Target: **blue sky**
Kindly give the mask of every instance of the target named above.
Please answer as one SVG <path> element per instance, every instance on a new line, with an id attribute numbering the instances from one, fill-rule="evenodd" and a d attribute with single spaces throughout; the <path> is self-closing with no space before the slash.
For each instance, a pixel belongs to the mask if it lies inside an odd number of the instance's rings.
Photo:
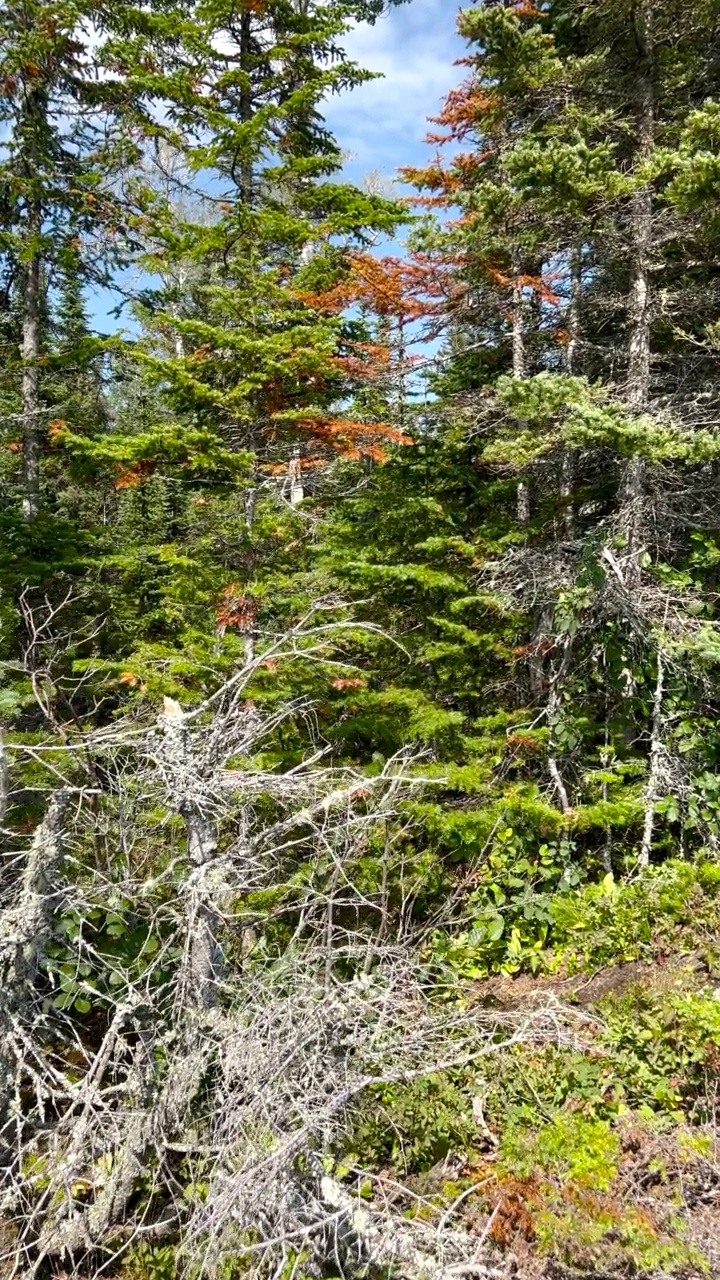
<path id="1" fill-rule="evenodd" d="M 430 154 L 423 141 L 428 130 L 427 117 L 437 113 L 445 93 L 461 79 L 461 69 L 453 65 L 455 59 L 463 54 L 465 46 L 455 32 L 455 19 L 459 6 L 451 0 L 414 0 L 390 11 L 372 27 L 364 25 L 353 30 L 345 41 L 348 54 L 364 68 L 383 73 L 383 77 L 328 101 L 326 117 L 342 149 L 349 153 L 346 169 L 349 178 L 360 183 L 370 172 L 391 181 L 400 165 L 425 162 Z"/>
<path id="2" fill-rule="evenodd" d="M 325 114 L 328 123 L 347 158 L 344 169 L 347 179 L 359 185 L 372 176 L 379 178 L 389 195 L 394 182 L 397 195 L 408 194 L 396 173 L 401 166 L 427 163 L 433 152 L 424 139 L 429 131 L 438 127 L 429 124 L 428 117 L 437 115 L 447 92 L 467 74 L 454 64 L 468 49 L 456 32 L 456 15 L 461 6 L 453 0 L 414 0 L 391 10 L 373 26 L 357 26 L 344 41 L 348 55 L 359 65 L 383 76 L 328 101 Z M 378 252 L 402 252 L 402 245 L 379 242 Z M 429 355 L 440 343 L 435 341 L 422 349 Z"/>

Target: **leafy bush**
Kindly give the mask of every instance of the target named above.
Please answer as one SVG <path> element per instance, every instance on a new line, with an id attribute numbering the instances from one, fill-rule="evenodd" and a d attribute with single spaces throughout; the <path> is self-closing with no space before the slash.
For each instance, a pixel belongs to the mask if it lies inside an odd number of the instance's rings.
<path id="1" fill-rule="evenodd" d="M 425 1172 L 452 1151 L 467 1151 L 475 1135 L 470 1087 L 447 1073 L 436 1073 L 409 1083 L 379 1086 L 370 1090 L 354 1119 L 348 1143 L 363 1164 L 378 1166 L 390 1164 L 407 1172 Z"/>
<path id="2" fill-rule="evenodd" d="M 464 902 L 466 913 L 472 920 L 471 926 L 456 933 L 437 932 L 432 941 L 431 962 L 446 978 L 468 980 L 499 972 L 511 974 L 527 968 L 534 973 L 544 965 L 544 953 L 551 940 L 554 921 L 553 904 L 556 895 L 565 893 L 582 882 L 583 873 L 576 863 L 574 843 L 566 837 L 531 847 L 514 828 L 505 826 L 498 831 L 486 860 L 475 874 L 476 886 Z"/>
<path id="3" fill-rule="evenodd" d="M 558 1112 L 551 1121 L 539 1130 L 510 1126 L 503 1136 L 499 1150 L 500 1168 L 514 1176 L 526 1179 L 533 1177 L 558 1179 L 564 1184 L 571 1183 L 580 1188 L 591 1188 L 607 1192 L 617 1175 L 621 1143 L 607 1121 L 592 1119 L 573 1112 Z"/>
<path id="4" fill-rule="evenodd" d="M 129 1249 L 124 1259 L 122 1271 L 123 1280 L 175 1280 L 176 1272 L 175 1248 L 169 1245 L 163 1246 L 152 1245 L 144 1241 L 140 1241 Z"/>
<path id="5" fill-rule="evenodd" d="M 690 1265 L 701 1271 L 709 1270 L 705 1259 L 686 1242 L 686 1225 L 674 1206 L 657 1221 L 629 1198 L 620 1131 L 606 1121 L 563 1110 L 542 1127 L 510 1126 L 501 1140 L 498 1164 L 498 1187 L 505 1198 L 500 1201 L 501 1211 L 507 1199 L 516 1199 L 520 1187 L 526 1204 L 525 1229 L 542 1253 L 553 1256 L 565 1265 L 586 1268 L 602 1265 L 603 1271 L 683 1271 Z"/>
<path id="6" fill-rule="evenodd" d="M 713 1106 L 716 1084 L 720 1079 L 720 1000 L 716 991 L 708 989 L 690 994 L 675 992 L 655 997 L 639 986 L 607 1003 L 605 1010 L 606 1024 L 603 1039 L 605 1051 L 623 1085 L 628 1103 L 646 1114 L 656 1111 L 667 1112 L 684 1119 L 683 1108 L 701 1112 L 706 1105 Z"/>
<path id="7" fill-rule="evenodd" d="M 552 902 L 552 939 L 557 952 L 556 964 L 560 961 L 572 969 L 594 968 L 608 963 L 629 961 L 653 955 L 663 940 L 676 942 L 678 926 L 701 933 L 704 924 L 714 926 L 720 868 L 714 863 L 693 864 L 673 860 L 649 869 L 639 879 L 620 883 L 609 873 L 598 883 L 584 886 L 572 892 L 560 892 Z"/>

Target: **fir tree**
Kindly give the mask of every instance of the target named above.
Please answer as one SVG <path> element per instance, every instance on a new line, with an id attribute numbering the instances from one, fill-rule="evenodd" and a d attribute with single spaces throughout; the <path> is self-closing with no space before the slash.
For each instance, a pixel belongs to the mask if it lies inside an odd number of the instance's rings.
<path id="1" fill-rule="evenodd" d="M 447 315 L 449 331 L 435 415 L 452 441 L 462 434 L 484 474 L 518 479 L 514 504 L 496 507 L 491 553 L 476 536 L 479 589 L 517 617 L 516 653 L 525 659 L 526 684 L 516 681 L 515 724 L 543 725 L 548 797 L 553 799 L 570 827 L 582 822 L 591 855 L 610 865 L 613 826 L 630 827 L 642 862 L 648 860 L 663 786 L 679 794 L 694 783 L 666 773 L 665 706 L 684 701 L 702 719 L 704 677 L 698 668 L 679 666 L 698 629 L 685 612 L 685 627 L 667 634 L 668 610 L 678 617 L 687 607 L 675 593 L 686 572 L 692 514 L 669 495 L 700 482 L 717 451 L 705 417 L 687 429 L 699 400 L 689 391 L 688 414 L 678 396 L 688 339 L 678 331 L 671 342 L 663 308 L 682 309 L 683 288 L 656 297 L 656 273 L 673 280 L 681 238 L 698 236 L 698 214 L 681 229 L 672 173 L 701 96 L 712 86 L 713 25 L 709 14 L 680 26 L 670 54 L 664 34 L 669 16 L 661 7 L 592 13 L 567 5 L 539 10 L 523 5 L 487 4 L 461 14 L 460 29 L 470 41 L 468 80 L 448 101 L 440 120 L 448 133 L 432 141 L 473 148 L 408 176 L 431 193 L 425 202 L 460 206 L 463 215 L 454 227 L 419 234 L 418 245 L 452 263 L 458 287 Z M 694 612 L 712 616 L 700 593 Z M 660 389 L 666 375 L 673 387 L 672 402 Z M 527 781 L 536 776 L 536 756 L 527 765 Z"/>
<path id="2" fill-rule="evenodd" d="M 42 401 L 43 316 L 67 269 L 87 284 L 106 285 L 140 245 L 137 238 L 147 199 L 142 180 L 135 180 L 145 140 L 163 131 L 154 114 L 155 103 L 163 93 L 170 100 L 190 94 L 192 58 L 183 45 L 182 34 L 190 29 L 175 7 L 167 17 L 160 8 L 147 16 L 127 5 L 109 11 L 92 4 L 46 5 L 29 2 L 5 5 L 0 12 L 2 43 L 0 119 L 4 132 L 0 185 L 5 216 L 0 247 L 6 276 L 13 279 L 20 321 L 22 357 L 21 392 L 23 447 L 23 512 L 34 520 L 41 508 L 41 454 L 48 438 Z M 162 73 L 158 75 L 158 57 L 163 59 Z M 88 32 L 95 31 L 93 49 Z"/>
<path id="3" fill-rule="evenodd" d="M 233 635 L 242 634 L 248 655 L 253 651 L 258 610 L 268 626 L 292 615 L 297 593 L 285 582 L 284 545 L 296 546 L 303 522 L 294 513 L 307 486 L 335 455 L 379 457 L 389 441 L 403 439 L 397 426 L 347 409 L 356 388 L 372 377 L 364 335 L 341 314 L 317 309 L 316 294 L 351 274 L 354 248 L 397 226 L 404 216 L 394 203 L 336 179 L 340 155 L 319 114 L 322 96 L 364 76 L 340 57 L 336 46 L 352 13 L 348 5 L 243 5 L 236 19 L 216 8 L 206 13 L 205 48 L 213 50 L 213 32 L 223 30 L 225 43 L 214 57 L 213 92 L 193 104 L 208 128 L 202 141 L 178 145 L 170 188 L 187 188 L 195 170 L 212 177 L 212 185 L 191 204 L 167 198 L 146 242 L 146 266 L 165 281 L 159 290 L 145 290 L 139 312 L 145 331 L 136 354 L 158 411 L 155 422 L 122 411 L 108 437 L 84 440 L 67 430 L 60 439 L 81 467 L 94 468 L 121 494 L 120 506 L 137 506 L 171 487 L 178 516 L 166 552 L 166 573 L 175 562 L 178 591 L 204 611 L 208 642 L 231 656 Z M 187 596 L 183 564 L 206 589 Z"/>

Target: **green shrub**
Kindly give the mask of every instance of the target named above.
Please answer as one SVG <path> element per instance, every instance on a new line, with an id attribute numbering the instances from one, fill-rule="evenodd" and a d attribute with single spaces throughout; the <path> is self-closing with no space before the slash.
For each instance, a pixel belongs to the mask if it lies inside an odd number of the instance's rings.
<path id="1" fill-rule="evenodd" d="M 610 999 L 604 1005 L 605 1026 L 602 1039 L 604 1049 L 616 1075 L 622 1079 L 628 1103 L 633 1107 L 668 1112 L 681 1120 L 684 1108 L 702 1112 L 705 1099 L 711 1107 L 714 1101 L 713 1081 L 718 1079 L 720 1071 L 720 998 L 710 989 L 688 994 L 677 992 L 655 995 L 638 986 L 621 996 Z"/>
<path id="2" fill-rule="evenodd" d="M 720 867 L 712 863 L 691 864 L 674 860 L 657 867 L 651 867 L 638 879 L 628 882 L 616 881 L 610 873 L 599 883 L 585 886 L 571 892 L 560 892 L 552 902 L 552 942 L 556 952 L 555 963 L 562 962 L 571 969 L 586 969 L 653 956 L 658 944 L 663 941 L 676 943 L 678 927 L 699 933 L 705 924 L 716 927 L 716 898 L 720 881 Z"/>
<path id="3" fill-rule="evenodd" d="M 670 1200 L 658 1221 L 632 1203 L 628 1195 L 627 1172 L 622 1168 L 623 1152 L 620 1132 L 608 1122 L 564 1110 L 540 1128 L 510 1126 L 502 1138 L 498 1154 L 498 1189 L 517 1194 L 520 1187 L 526 1200 L 527 1220 L 539 1251 L 575 1268 L 602 1267 L 603 1272 L 684 1271 L 689 1265 L 700 1271 L 708 1270 L 706 1260 L 686 1242 L 686 1225 Z"/>
<path id="4" fill-rule="evenodd" d="M 579 1188 L 591 1188 L 607 1192 L 617 1174 L 620 1142 L 607 1121 L 592 1119 L 578 1113 L 560 1112 L 538 1131 L 523 1127 L 509 1127 L 502 1138 L 499 1150 L 499 1167 L 519 1178 L 559 1179 L 563 1184 L 570 1182 Z"/>
<path id="5" fill-rule="evenodd" d="M 376 1167 L 389 1164 L 406 1172 L 425 1172 L 451 1152 L 468 1150 L 477 1133 L 472 1116 L 471 1090 L 464 1083 L 445 1073 L 436 1073 L 409 1083 L 380 1086 L 371 1089 L 355 1115 L 348 1143 L 360 1164 Z"/>
<path id="6" fill-rule="evenodd" d="M 583 875 L 576 862 L 574 843 L 566 837 L 542 844 L 526 842 L 518 831 L 504 825 L 498 830 L 486 859 L 476 874 L 476 887 L 465 899 L 465 913 L 473 923 L 455 934 L 440 930 L 434 935 L 429 958 L 432 965 L 447 980 L 471 980 L 495 973 L 513 974 L 523 970 L 537 971 L 544 966 L 544 955 L 551 942 L 554 922 L 553 903 L 557 894 L 564 893 L 581 883 Z"/>
<path id="7" fill-rule="evenodd" d="M 124 1257 L 122 1271 L 123 1280 L 176 1280 L 176 1255 L 174 1245 L 157 1246 L 143 1240 L 129 1248 Z"/>

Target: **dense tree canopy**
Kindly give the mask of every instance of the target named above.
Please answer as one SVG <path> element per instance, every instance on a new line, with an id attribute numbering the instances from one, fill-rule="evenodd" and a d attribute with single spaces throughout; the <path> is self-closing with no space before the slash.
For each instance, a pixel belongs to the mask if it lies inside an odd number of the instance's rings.
<path id="1" fill-rule="evenodd" d="M 349 183 L 324 104 L 368 78 L 343 50 L 353 24 L 381 21 L 399 0 L 156 0 L 143 5 L 25 0 L 0 7 L 0 1278 L 147 1280 L 614 1276 L 720 1275 L 718 1192 L 720 793 L 720 363 L 720 8 L 715 0 L 479 0 L 456 17 L 467 52 L 430 128 L 427 165 L 404 166 L 398 199 Z M 113 309 L 110 335 L 95 332 L 98 314 Z"/>

